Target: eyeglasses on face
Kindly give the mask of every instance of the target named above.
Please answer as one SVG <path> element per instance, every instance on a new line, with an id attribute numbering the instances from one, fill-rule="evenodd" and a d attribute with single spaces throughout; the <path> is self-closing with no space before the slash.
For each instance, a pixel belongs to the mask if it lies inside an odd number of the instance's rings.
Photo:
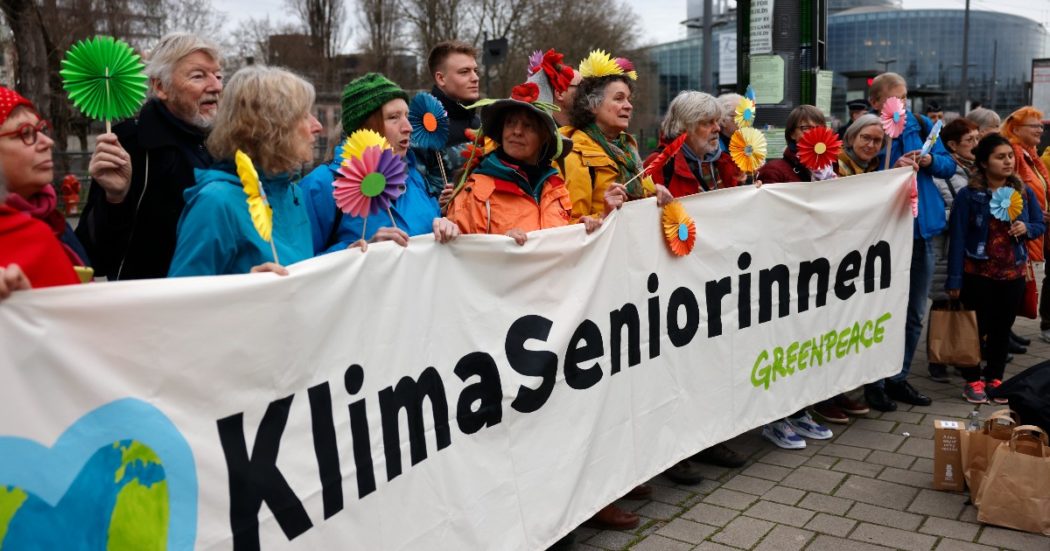
<path id="1" fill-rule="evenodd" d="M 18 137 L 27 146 L 31 146 L 37 143 L 38 132 L 46 136 L 50 136 L 51 126 L 47 120 L 41 119 L 35 124 L 26 122 L 19 125 L 15 130 L 8 132 L 0 133 L 0 138 L 5 137 Z"/>
<path id="2" fill-rule="evenodd" d="M 880 136 L 876 136 L 874 137 L 861 134 L 857 136 L 857 137 L 861 144 L 868 145 L 874 144 L 881 145 L 884 139 Z"/>

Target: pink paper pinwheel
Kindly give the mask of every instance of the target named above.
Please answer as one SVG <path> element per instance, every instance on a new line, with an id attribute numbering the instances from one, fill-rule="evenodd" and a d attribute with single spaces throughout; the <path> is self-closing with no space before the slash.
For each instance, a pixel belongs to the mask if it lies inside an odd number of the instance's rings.
<path id="1" fill-rule="evenodd" d="M 884 103 L 881 112 L 881 120 L 884 131 L 890 138 L 898 138 L 901 134 L 905 126 L 906 120 L 906 112 L 904 104 L 898 97 L 889 97 Z"/>

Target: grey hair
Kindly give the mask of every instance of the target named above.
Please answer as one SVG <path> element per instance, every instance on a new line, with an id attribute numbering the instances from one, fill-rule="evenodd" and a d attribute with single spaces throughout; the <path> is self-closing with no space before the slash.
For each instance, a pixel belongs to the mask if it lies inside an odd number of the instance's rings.
<path id="1" fill-rule="evenodd" d="M 977 125 L 979 129 L 993 126 L 997 128 L 1001 125 L 1001 117 L 994 111 L 986 108 L 980 107 L 969 112 L 965 118 Z"/>
<path id="2" fill-rule="evenodd" d="M 712 96 L 703 92 L 686 90 L 679 93 L 670 103 L 660 128 L 664 136 L 670 139 L 690 130 L 695 127 L 699 122 L 712 121 L 718 122 L 722 117 L 723 112 L 717 100 Z"/>
<path id="3" fill-rule="evenodd" d="M 733 93 L 726 93 L 718 96 L 717 100 L 722 110 L 722 115 L 719 121 L 719 125 L 723 125 L 734 117 L 736 108 L 739 102 L 744 97 L 739 94 Z"/>
<path id="4" fill-rule="evenodd" d="M 570 125 L 578 129 L 583 128 L 596 121 L 596 112 L 604 101 L 607 87 L 611 82 L 618 81 L 623 82 L 632 95 L 635 89 L 634 83 L 625 75 L 609 75 L 601 77 L 593 77 L 583 78 L 578 86 L 573 102 L 569 110 Z"/>
<path id="5" fill-rule="evenodd" d="M 169 33 L 162 38 L 149 54 L 144 71 L 150 80 L 150 94 L 155 95 L 154 82 L 159 81 L 165 88 L 170 86 L 175 66 L 180 60 L 193 53 L 199 51 L 204 53 L 218 63 L 222 64 L 222 58 L 218 46 L 215 42 L 191 33 Z"/>
<path id="6" fill-rule="evenodd" d="M 846 146 L 852 143 L 859 133 L 868 126 L 877 125 L 881 127 L 881 119 L 875 114 L 868 113 L 859 117 L 850 124 L 844 135 L 844 141 Z"/>

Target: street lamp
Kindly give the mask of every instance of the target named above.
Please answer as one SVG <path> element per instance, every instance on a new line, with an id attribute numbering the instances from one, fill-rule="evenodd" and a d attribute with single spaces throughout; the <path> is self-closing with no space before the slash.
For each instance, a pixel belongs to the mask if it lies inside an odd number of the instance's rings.
<path id="1" fill-rule="evenodd" d="M 877 59 L 876 62 L 878 64 L 883 65 L 883 72 L 887 72 L 889 65 L 897 62 L 897 59 Z"/>

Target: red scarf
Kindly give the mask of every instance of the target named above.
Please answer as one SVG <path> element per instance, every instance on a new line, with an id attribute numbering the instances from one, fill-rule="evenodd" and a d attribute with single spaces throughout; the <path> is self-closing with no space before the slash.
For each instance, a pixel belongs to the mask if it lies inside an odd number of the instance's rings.
<path id="1" fill-rule="evenodd" d="M 50 229 L 61 245 L 65 253 L 74 266 L 83 266 L 85 262 L 61 239 L 66 230 L 66 222 L 64 217 L 57 209 L 57 195 L 52 185 L 46 185 L 43 189 L 27 199 L 15 193 L 9 193 L 6 200 L 8 206 L 18 211 L 26 213 L 32 217 L 45 223 Z"/>

